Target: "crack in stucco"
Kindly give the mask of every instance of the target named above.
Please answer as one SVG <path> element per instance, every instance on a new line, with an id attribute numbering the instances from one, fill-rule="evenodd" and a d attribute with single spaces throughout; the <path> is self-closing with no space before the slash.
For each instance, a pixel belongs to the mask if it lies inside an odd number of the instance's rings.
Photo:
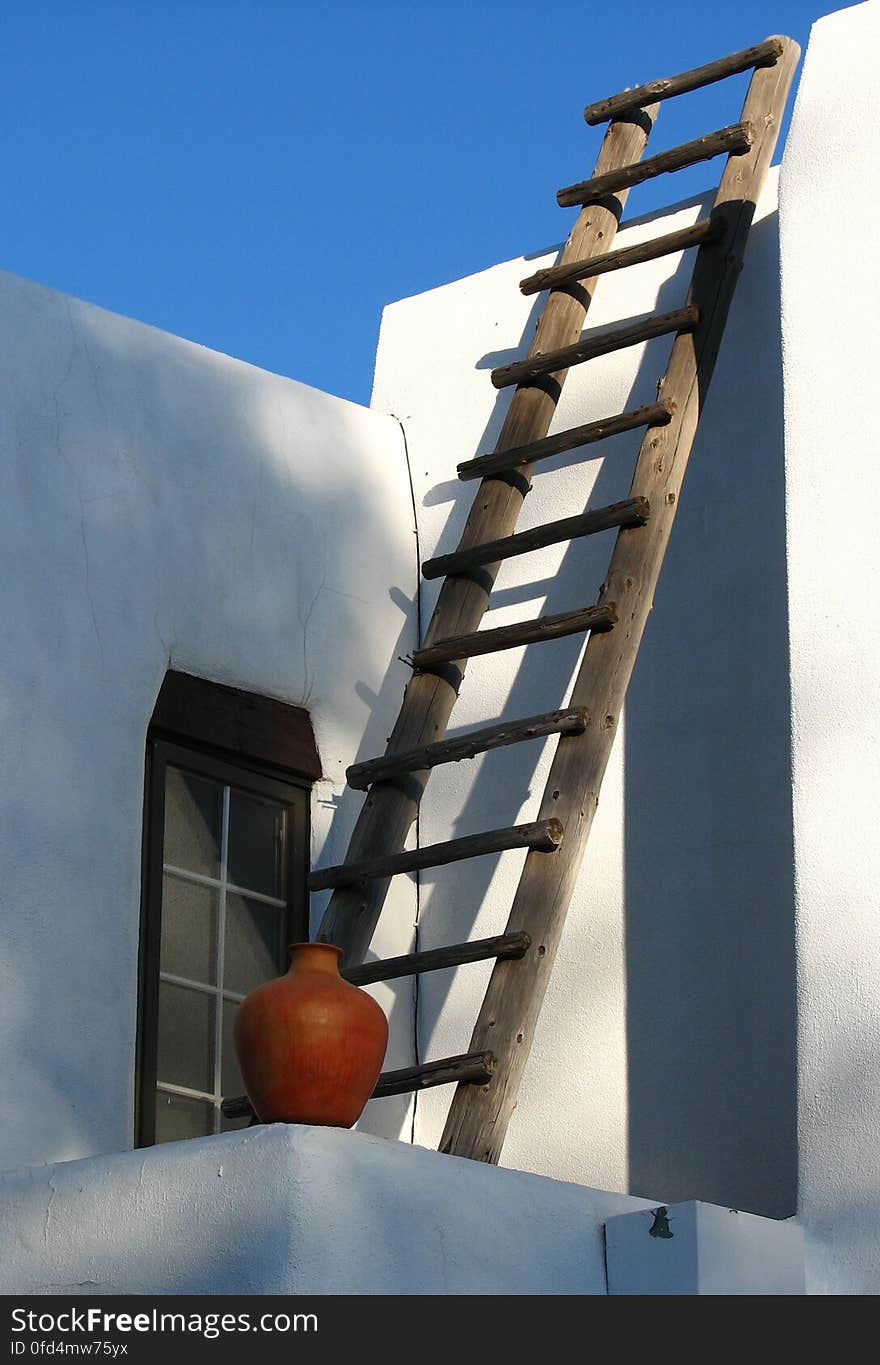
<path id="1" fill-rule="evenodd" d="M 324 584 L 322 589 L 329 593 L 351 600 L 355 601 L 365 606 L 369 607 L 373 604 L 368 600 L 362 598 L 355 594 L 346 592 L 328 585 Z"/>
<path id="2" fill-rule="evenodd" d="M 107 411 L 103 399 L 98 380 L 97 368 L 84 336 L 81 332 L 78 337 L 80 348 L 87 361 L 92 378 L 92 384 L 97 404 L 100 410 L 105 429 L 109 428 Z M 70 317 L 68 300 L 68 316 Z"/>
<path id="3" fill-rule="evenodd" d="M 308 631 L 312 615 L 326 584 L 326 540 L 324 540 L 324 565 L 320 582 L 305 614 L 300 609 L 298 613 L 303 633 L 303 678 L 304 690 L 302 700 L 302 706 L 307 708 L 311 702 L 313 679 L 310 674 L 309 663 L 309 646 Z"/>
<path id="4" fill-rule="evenodd" d="M 112 1282 L 106 1282 L 87 1279 L 82 1281 L 42 1282 L 31 1286 L 26 1292 L 34 1295 L 60 1291 L 71 1291 L 94 1288 L 115 1288 Z M 127 1288 L 118 1292 L 128 1294 L 131 1290 Z"/>
<path id="5" fill-rule="evenodd" d="M 154 628 L 165 653 L 167 664 L 169 667 L 171 661 L 172 647 L 163 635 L 159 620 L 160 608 L 158 604 L 154 609 L 153 616 Z"/>
<path id="6" fill-rule="evenodd" d="M 438 1247 L 440 1255 L 440 1270 L 443 1293 L 449 1293 L 448 1258 L 443 1226 L 439 1221 L 436 1225 L 438 1237 Z"/>
<path id="7" fill-rule="evenodd" d="M 258 463 L 257 480 L 252 499 L 250 532 L 249 541 L 249 562 L 251 582 L 255 582 L 254 559 L 254 550 L 257 509 L 262 489 L 264 466 L 262 460 Z"/>
<path id="8" fill-rule="evenodd" d="M 58 1192 L 50 1176 L 48 1183 L 50 1194 L 47 1202 L 43 1233 L 43 1240 L 44 1246 L 48 1244 L 52 1213 L 52 1205 Z"/>
<path id="9" fill-rule="evenodd" d="M 79 507 L 79 523 L 84 559 L 85 590 L 101 662 L 101 672 L 105 672 L 105 657 L 91 585 L 91 566 L 87 539 L 85 505 L 80 477 L 73 462 L 63 448 L 61 433 L 61 416 L 60 401 L 61 391 L 70 379 L 77 350 L 82 348 L 77 346 L 77 335 L 71 311 L 71 300 L 65 297 L 64 304 L 70 335 L 70 349 L 65 372 L 53 389 L 53 401 L 55 416 L 55 446 L 57 455 L 67 468 L 73 480 Z"/>

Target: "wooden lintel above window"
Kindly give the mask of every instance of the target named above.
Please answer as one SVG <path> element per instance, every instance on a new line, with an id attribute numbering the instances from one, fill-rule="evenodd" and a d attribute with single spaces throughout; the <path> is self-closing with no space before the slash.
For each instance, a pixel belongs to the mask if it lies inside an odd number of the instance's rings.
<path id="1" fill-rule="evenodd" d="M 262 762 L 314 780 L 321 776 L 321 767 L 309 714 L 304 709 L 269 698 L 174 671 L 168 671 L 162 684 L 150 727 L 151 731 L 213 747 L 240 758 Z"/>

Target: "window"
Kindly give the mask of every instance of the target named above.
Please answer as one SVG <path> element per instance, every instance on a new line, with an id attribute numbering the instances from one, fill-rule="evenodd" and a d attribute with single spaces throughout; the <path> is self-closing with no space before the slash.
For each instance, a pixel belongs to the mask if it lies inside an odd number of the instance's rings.
<path id="1" fill-rule="evenodd" d="M 308 715 L 294 708 L 177 674 L 168 674 L 148 736 L 141 950 L 137 1139 L 140 1145 L 205 1135 L 241 1126 L 246 1120 L 225 1120 L 220 1111 L 221 1098 L 243 1091 L 231 1038 L 235 1009 L 247 993 L 286 967 L 286 944 L 308 937 L 306 885 L 310 778 L 319 774 Z M 265 757 L 295 757 L 300 771 L 282 770 Z M 232 748 L 205 740 L 206 731 Z"/>

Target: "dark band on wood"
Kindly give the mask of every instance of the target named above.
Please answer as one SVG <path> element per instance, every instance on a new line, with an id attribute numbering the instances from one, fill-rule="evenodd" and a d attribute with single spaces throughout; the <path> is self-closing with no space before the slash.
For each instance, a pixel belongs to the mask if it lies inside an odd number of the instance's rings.
<path id="1" fill-rule="evenodd" d="M 494 577 L 476 565 L 456 570 L 456 576 L 466 579 L 474 583 L 490 596 L 494 586 Z"/>
<path id="2" fill-rule="evenodd" d="M 407 772 L 390 774 L 380 780 L 393 786 L 406 797 L 419 802 L 423 794 L 423 784 Z M 418 771 L 417 768 L 410 771 Z"/>
<path id="3" fill-rule="evenodd" d="M 450 686 L 458 697 L 463 681 L 464 675 L 463 671 L 457 664 L 450 660 L 445 660 L 430 664 L 426 666 L 413 664 L 414 672 L 433 676 L 439 678 Z"/>
<path id="4" fill-rule="evenodd" d="M 523 386 L 542 393 L 552 400 L 554 405 L 558 403 L 561 396 L 562 382 L 554 375 L 536 375 Z"/>
<path id="5" fill-rule="evenodd" d="M 525 498 L 530 491 L 532 486 L 530 481 L 519 469 L 513 468 L 511 469 L 501 469 L 486 475 L 515 489 Z"/>
<path id="6" fill-rule="evenodd" d="M 752 145 L 753 131 L 749 123 L 739 123 L 716 131 L 646 159 L 562 189 L 557 194 L 557 202 L 561 207 L 582 206 L 596 202 L 609 192 L 629 188 L 665 173 L 671 173 L 723 154 L 740 155 L 748 151 Z"/>
<path id="7" fill-rule="evenodd" d="M 646 139 L 650 137 L 656 117 L 656 113 L 652 113 L 645 107 L 641 105 L 624 112 L 621 116 L 615 118 L 615 122 L 626 125 L 627 124 L 640 130 L 644 135 Z"/>
<path id="8" fill-rule="evenodd" d="M 653 81 L 585 106 L 584 115 L 586 122 L 592 126 L 608 120 L 632 114 L 647 104 L 693 91 L 752 68 L 774 64 L 784 51 L 784 40 L 778 36 L 773 36 L 759 44 L 672 77 Z"/>

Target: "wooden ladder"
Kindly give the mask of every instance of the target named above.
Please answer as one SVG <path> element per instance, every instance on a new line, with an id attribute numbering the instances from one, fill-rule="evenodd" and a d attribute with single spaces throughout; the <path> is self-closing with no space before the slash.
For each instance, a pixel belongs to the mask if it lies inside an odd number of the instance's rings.
<path id="1" fill-rule="evenodd" d="M 517 386 L 494 452 L 458 465 L 461 480 L 482 480 L 457 550 L 423 564 L 425 578 L 445 578 L 384 756 L 348 768 L 348 786 L 368 791 L 343 864 L 312 872 L 310 890 L 334 888 L 318 938 L 344 947 L 344 976 L 360 985 L 491 958 L 496 962 L 467 1054 L 384 1074 L 374 1094 L 396 1094 L 457 1080 L 440 1150 L 491 1163 L 498 1160 L 581 862 L 629 680 L 653 598 L 690 453 L 743 259 L 755 206 L 774 148 L 800 48 L 787 37 L 771 37 L 761 44 L 670 79 L 653 82 L 586 107 L 587 124 L 609 123 L 592 178 L 559 191 L 560 206 L 582 206 L 559 263 L 522 281 L 523 294 L 550 291 L 527 358 L 492 371 L 495 387 Z M 529 849 L 505 932 L 497 937 L 363 965 L 392 875 L 515 848 Z M 403 847 L 433 767 L 553 733 L 560 737 L 536 821 L 407 851 Z M 469 657 L 583 632 L 590 635 L 567 708 L 443 739 Z M 509 557 L 611 528 L 618 529 L 610 567 L 595 604 L 528 622 L 479 631 L 501 561 Z M 642 427 L 644 432 L 628 499 L 516 534 L 514 525 L 537 463 L 550 456 Z M 667 333 L 676 336 L 656 403 L 547 436 L 570 366 Z M 684 306 L 588 340 L 580 336 L 598 276 L 695 246 L 699 249 Z M 695 225 L 622 250 L 609 250 L 631 186 L 722 154 L 728 156 L 710 215 Z M 661 101 L 748 70 L 753 72 L 739 122 L 653 157 L 641 159 Z M 227 1113 L 247 1112 L 246 1103 L 232 1101 Z"/>

